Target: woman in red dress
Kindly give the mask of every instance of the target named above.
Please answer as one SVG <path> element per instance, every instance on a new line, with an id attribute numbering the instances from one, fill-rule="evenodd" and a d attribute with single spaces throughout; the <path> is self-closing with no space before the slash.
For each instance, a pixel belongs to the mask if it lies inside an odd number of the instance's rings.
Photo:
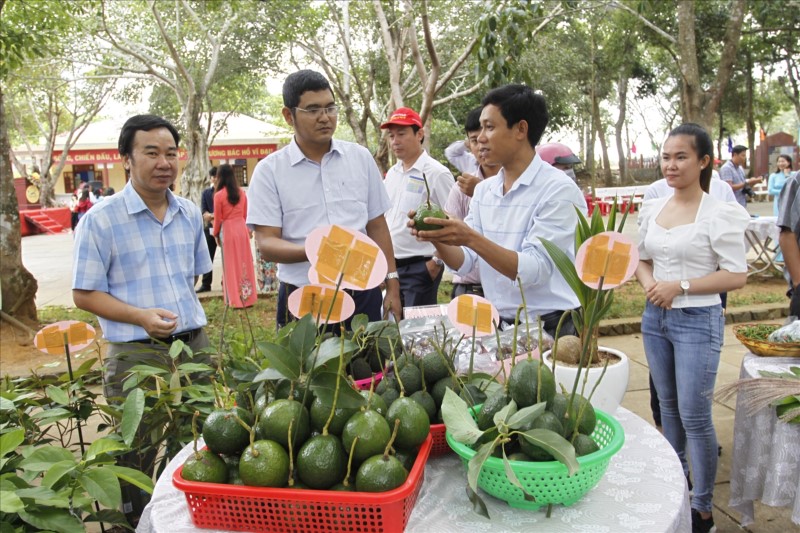
<path id="1" fill-rule="evenodd" d="M 88 187 L 84 188 L 80 194 L 80 198 L 74 211 L 77 213 L 78 222 L 83 216 L 93 205 L 90 198 L 90 193 Z"/>
<path id="2" fill-rule="evenodd" d="M 214 223 L 212 232 L 222 250 L 223 262 L 223 287 L 226 304 L 237 309 L 252 306 L 257 300 L 255 271 L 250 242 L 250 234 L 245 223 L 247 212 L 247 199 L 237 182 L 231 165 L 224 164 L 219 166 L 217 173 L 217 186 L 214 198 Z"/>

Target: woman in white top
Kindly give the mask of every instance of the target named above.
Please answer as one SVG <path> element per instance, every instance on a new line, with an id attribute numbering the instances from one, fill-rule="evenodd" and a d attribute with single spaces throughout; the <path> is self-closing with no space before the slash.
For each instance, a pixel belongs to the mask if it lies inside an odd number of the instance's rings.
<path id="1" fill-rule="evenodd" d="M 746 282 L 744 234 L 750 217 L 742 206 L 720 201 L 708 194 L 711 176 L 713 151 L 712 142 L 706 131 L 696 124 L 684 124 L 671 131 L 662 149 L 661 170 L 675 195 L 644 202 L 640 214 L 640 262 L 635 275 L 646 292 L 647 302 L 642 321 L 643 342 L 648 362 L 661 404 L 661 414 L 664 434 L 678 454 L 688 477 L 687 450 L 695 483 L 692 507 L 693 532 L 707 532 L 713 528 L 712 499 L 717 466 L 718 448 L 711 412 L 711 400 L 718 368 L 724 323 L 719 293 L 741 288 Z"/>

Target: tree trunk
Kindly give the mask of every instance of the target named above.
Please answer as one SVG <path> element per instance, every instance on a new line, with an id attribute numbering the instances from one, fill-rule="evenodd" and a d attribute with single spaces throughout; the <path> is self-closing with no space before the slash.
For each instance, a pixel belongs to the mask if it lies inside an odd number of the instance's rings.
<path id="1" fill-rule="evenodd" d="M 187 137 L 184 141 L 187 152 L 187 163 L 180 178 L 180 195 L 188 199 L 200 206 L 203 189 L 207 187 L 209 166 L 208 153 L 208 137 L 205 127 L 201 124 L 200 117 L 201 106 L 192 100 L 202 101 L 199 96 L 190 97 L 190 101 L 184 109 L 184 119 Z"/>
<path id="2" fill-rule="evenodd" d="M 20 222 L 18 205 L 14 188 L 13 174 L 10 158 L 10 141 L 8 135 L 3 91 L 0 85 L 0 218 L 0 278 L 0 296 L 2 300 L 2 311 L 18 319 L 33 322 L 37 322 L 37 314 L 35 302 L 35 296 L 38 289 L 38 283 L 31 273 L 22 265 Z"/>
<path id="3" fill-rule="evenodd" d="M 704 90 L 700 76 L 695 31 L 695 0 L 679 0 L 677 9 L 678 27 L 678 61 L 682 79 L 681 90 L 681 102 L 683 122 L 696 122 L 708 131 L 712 131 L 714 119 L 732 72 L 739 46 L 744 17 L 746 0 L 733 0 L 730 5 L 729 18 L 715 81 L 708 90 Z"/>
<path id="4" fill-rule="evenodd" d="M 785 60 L 787 72 L 787 77 L 783 76 L 779 77 L 779 82 L 782 89 L 787 98 L 792 102 L 796 115 L 798 121 L 800 121 L 800 82 L 800 77 L 796 74 L 800 74 L 797 61 L 793 61 L 789 56 Z"/>
<path id="5" fill-rule="evenodd" d="M 748 49 L 746 56 L 746 122 L 748 146 L 750 148 L 751 158 L 749 162 L 748 177 L 753 177 L 754 169 L 755 141 L 756 130 L 753 106 L 753 90 L 752 55 Z"/>
<path id="6" fill-rule="evenodd" d="M 605 186 L 608 187 L 614 186 L 614 181 L 610 166 L 610 160 L 608 154 L 608 148 L 603 125 L 601 119 L 599 108 L 599 103 L 595 97 L 594 97 L 596 93 L 593 93 L 592 106 L 595 127 L 601 146 L 601 153 L 603 160 L 603 173 Z"/>
<path id="7" fill-rule="evenodd" d="M 617 120 L 615 124 L 615 131 L 616 145 L 618 154 L 619 166 L 620 184 L 625 185 L 629 184 L 627 168 L 627 151 L 623 145 L 623 129 L 626 121 L 627 105 L 627 98 L 628 78 L 626 72 L 621 72 L 618 82 L 618 105 L 619 111 Z"/>

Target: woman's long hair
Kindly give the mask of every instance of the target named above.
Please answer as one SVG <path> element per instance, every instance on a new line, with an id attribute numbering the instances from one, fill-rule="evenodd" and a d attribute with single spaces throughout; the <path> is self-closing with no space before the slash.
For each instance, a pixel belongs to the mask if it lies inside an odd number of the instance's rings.
<path id="1" fill-rule="evenodd" d="M 710 183 L 712 175 L 712 164 L 714 159 L 713 152 L 713 143 L 711 138 L 705 129 L 700 125 L 693 123 L 685 123 L 675 128 L 669 133 L 668 137 L 683 135 L 693 137 L 692 145 L 696 152 L 699 160 L 707 155 L 709 158 L 708 164 L 700 171 L 700 185 L 703 191 L 708 193 L 710 188 Z"/>
<path id="2" fill-rule="evenodd" d="M 227 197 L 230 204 L 234 205 L 238 204 L 240 197 L 240 188 L 234 174 L 232 165 L 226 164 L 221 164 L 217 170 L 217 186 L 216 191 L 222 190 L 224 187 L 227 191 Z"/>

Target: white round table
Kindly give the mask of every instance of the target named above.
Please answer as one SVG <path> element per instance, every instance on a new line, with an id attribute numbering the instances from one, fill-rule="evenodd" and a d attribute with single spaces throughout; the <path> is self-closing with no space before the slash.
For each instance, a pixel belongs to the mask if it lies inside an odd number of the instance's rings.
<path id="1" fill-rule="evenodd" d="M 511 508 L 506 503 L 481 493 L 490 513 L 491 521 L 474 513 L 466 495 L 466 471 L 457 455 L 448 455 L 430 459 L 426 467 L 424 484 L 406 528 L 406 532 L 427 533 L 528 532 L 534 530 L 551 532 L 588 531 L 595 533 L 642 532 L 690 532 L 691 525 L 688 489 L 679 460 L 666 439 L 650 424 L 621 406 L 614 414 L 625 430 L 625 445 L 613 458 L 606 473 L 598 485 L 571 507 L 554 506 L 550 519 L 546 517 L 545 510 L 527 511 Z M 172 486 L 172 474 L 191 452 L 191 446 L 187 446 L 169 464 L 157 482 L 153 498 L 145 510 L 136 532 L 185 533 L 199 531 L 192 523 L 184 495 Z"/>
<path id="2" fill-rule="evenodd" d="M 750 417 L 747 413 L 741 393 L 737 398 L 734 425 L 734 436 L 731 467 L 730 506 L 742 514 L 741 525 L 748 526 L 755 521 L 754 501 L 759 500 L 766 505 L 791 507 L 792 511 L 792 521 L 800 526 L 800 425 L 786 423 L 779 421 L 774 407 L 763 408 Z M 761 357 L 747 353 L 742 362 L 739 378 L 751 378 L 760 377 L 760 371 L 785 372 L 792 366 L 800 366 L 800 358 Z"/>

